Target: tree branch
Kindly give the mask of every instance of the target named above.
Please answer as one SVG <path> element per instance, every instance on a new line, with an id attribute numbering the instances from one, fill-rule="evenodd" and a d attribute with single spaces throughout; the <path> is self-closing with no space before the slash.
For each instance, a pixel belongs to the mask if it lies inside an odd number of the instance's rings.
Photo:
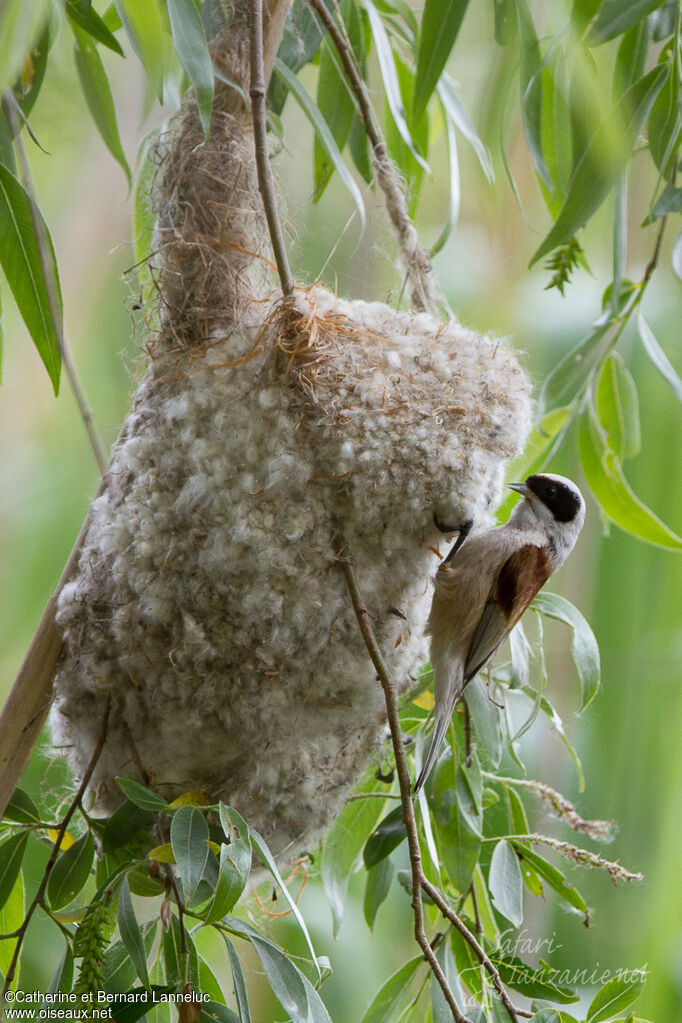
<path id="1" fill-rule="evenodd" d="M 255 146 L 255 154 L 259 186 L 282 290 L 285 297 L 290 297 L 293 293 L 293 280 L 287 257 L 268 152 L 266 112 L 266 93 L 263 48 L 263 0 L 251 0 L 250 15 L 250 88 Z"/>
<path id="2" fill-rule="evenodd" d="M 386 198 L 387 211 L 397 233 L 399 247 L 410 284 L 412 304 L 416 309 L 435 313 L 435 300 L 432 281 L 433 275 L 431 263 L 419 242 L 416 230 L 409 215 L 404 190 L 394 164 L 390 158 L 377 121 L 372 110 L 368 91 L 360 73 L 354 53 L 332 15 L 322 0 L 309 0 L 333 41 L 356 99 L 366 132 L 372 147 L 372 153 L 377 180 Z"/>
<path id="3" fill-rule="evenodd" d="M 396 688 L 374 636 L 367 609 L 361 597 L 352 565 L 344 553 L 344 543 L 337 538 L 336 547 L 336 557 L 344 573 L 348 590 L 358 624 L 370 657 L 378 675 L 384 694 L 399 783 L 404 823 L 406 829 L 412 877 L 412 903 L 415 939 L 422 950 L 441 989 L 456 1023 L 472 1023 L 469 1019 L 460 1012 L 451 989 L 425 933 L 421 892 L 424 879 L 421 866 L 421 857 L 411 792 L 411 786 L 400 726 Z"/>

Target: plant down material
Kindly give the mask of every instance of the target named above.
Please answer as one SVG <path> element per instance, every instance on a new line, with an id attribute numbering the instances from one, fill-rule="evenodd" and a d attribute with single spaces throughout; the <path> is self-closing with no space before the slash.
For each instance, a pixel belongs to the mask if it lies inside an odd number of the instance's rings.
<path id="1" fill-rule="evenodd" d="M 79 773 L 92 753 L 107 699 L 112 698 L 107 740 L 91 783 L 101 813 L 110 811 L 121 798 L 115 775 L 150 781 L 167 797 L 198 787 L 236 807 L 281 856 L 309 848 L 339 809 L 380 739 L 386 711 L 334 554 L 337 534 L 348 543 L 379 643 L 393 675 L 404 689 L 427 654 L 423 634 L 441 537 L 432 516 L 454 526 L 471 517 L 483 527 L 499 498 L 504 460 L 521 451 L 529 426 L 529 383 L 504 342 L 422 314 L 397 313 L 384 304 L 342 300 L 321 286 L 297 289 L 292 301 L 280 302 L 263 279 L 260 240 L 264 235 L 253 160 L 250 120 L 235 89 L 219 85 L 207 146 L 191 102 L 166 144 L 157 181 L 159 336 L 149 343 L 149 362 L 95 503 L 77 571 L 62 591 L 57 619 L 65 640 L 51 721 L 53 739 Z M 241 25 L 224 34 L 214 56 L 227 78 L 245 85 L 245 45 Z"/>

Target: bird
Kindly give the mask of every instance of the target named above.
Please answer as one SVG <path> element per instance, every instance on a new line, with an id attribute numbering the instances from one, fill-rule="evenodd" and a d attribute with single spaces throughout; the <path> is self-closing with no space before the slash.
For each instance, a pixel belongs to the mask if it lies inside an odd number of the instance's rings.
<path id="1" fill-rule="evenodd" d="M 426 758 L 414 788 L 417 794 L 432 770 L 457 702 L 470 682 L 487 663 L 520 619 L 532 600 L 553 573 L 564 563 L 574 546 L 584 522 L 585 502 L 577 485 L 565 477 L 550 473 L 535 473 L 521 483 L 513 483 L 508 486 L 523 496 L 506 523 L 469 539 L 471 519 L 453 531 L 436 523 L 441 529 L 460 533 L 458 539 L 436 573 L 433 599 L 426 631 L 431 636 L 431 661 L 434 677 L 435 712 L 434 731 Z"/>

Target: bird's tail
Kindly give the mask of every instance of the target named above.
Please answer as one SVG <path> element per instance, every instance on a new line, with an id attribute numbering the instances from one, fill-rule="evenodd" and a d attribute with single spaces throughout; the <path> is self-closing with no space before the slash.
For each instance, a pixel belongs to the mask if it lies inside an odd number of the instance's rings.
<path id="1" fill-rule="evenodd" d="M 462 687 L 460 679 L 456 681 L 451 679 L 449 670 L 447 683 L 443 687 L 438 666 L 434 665 L 434 672 L 436 700 L 436 710 L 433 736 L 424 763 L 414 787 L 415 796 L 422 787 L 429 775 L 433 767 L 444 740 L 457 700 L 460 696 Z"/>

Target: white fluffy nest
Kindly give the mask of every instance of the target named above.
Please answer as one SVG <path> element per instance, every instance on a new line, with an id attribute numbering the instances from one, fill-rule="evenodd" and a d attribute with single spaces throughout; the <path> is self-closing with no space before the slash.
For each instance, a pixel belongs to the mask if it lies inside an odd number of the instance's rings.
<path id="1" fill-rule="evenodd" d="M 77 573 L 60 597 L 58 621 L 66 639 L 51 719 L 53 739 L 79 774 L 90 760 L 108 697 L 112 700 L 108 737 L 91 784 L 102 812 L 110 811 L 121 798 L 113 777 L 148 778 L 168 797 L 199 788 L 237 808 L 282 855 L 309 848 L 342 805 L 363 766 L 377 753 L 384 717 L 382 694 L 357 627 L 341 570 L 334 560 L 334 530 L 342 530 L 382 649 L 401 689 L 408 686 L 428 654 L 422 633 L 430 604 L 430 581 L 438 565 L 435 548 L 446 549 L 432 515 L 454 525 L 472 516 L 483 526 L 499 498 L 504 461 L 522 450 L 529 426 L 529 383 L 504 342 L 423 315 L 398 314 L 383 304 L 341 300 L 320 286 L 300 292 L 261 324 L 235 329 L 220 344 L 160 355 L 151 361 L 111 461 L 104 493 L 96 501 Z"/>

